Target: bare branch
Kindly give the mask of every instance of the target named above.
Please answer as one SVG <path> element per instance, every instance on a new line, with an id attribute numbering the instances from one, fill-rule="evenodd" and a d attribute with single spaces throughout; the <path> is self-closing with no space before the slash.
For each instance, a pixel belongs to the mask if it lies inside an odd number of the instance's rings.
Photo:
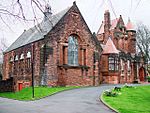
<path id="1" fill-rule="evenodd" d="M 144 55 L 146 59 L 146 60 L 150 60 L 150 51 L 149 53 L 150 49 L 150 31 L 147 26 L 146 26 L 142 24 L 138 24 L 137 33 L 137 45 L 139 49 L 143 54 L 144 52 Z"/>
<path id="2" fill-rule="evenodd" d="M 17 0 L 17 2 L 19 5 L 23 19 L 25 20 L 25 17 L 24 12 L 22 6 L 22 5 L 19 0 Z"/>

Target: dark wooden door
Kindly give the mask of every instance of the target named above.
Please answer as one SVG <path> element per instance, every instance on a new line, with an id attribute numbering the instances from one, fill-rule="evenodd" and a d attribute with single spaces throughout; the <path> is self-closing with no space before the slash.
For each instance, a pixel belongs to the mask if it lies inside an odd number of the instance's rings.
<path id="1" fill-rule="evenodd" d="M 142 83 L 145 79 L 145 75 L 144 68 L 142 66 L 139 70 L 139 78 L 141 82 L 142 80 Z"/>

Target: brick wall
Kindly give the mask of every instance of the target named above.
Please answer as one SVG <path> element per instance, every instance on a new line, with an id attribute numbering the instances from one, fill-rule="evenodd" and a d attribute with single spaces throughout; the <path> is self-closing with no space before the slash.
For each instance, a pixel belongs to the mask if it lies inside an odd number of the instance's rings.
<path id="1" fill-rule="evenodd" d="M 31 80 L 32 82 L 31 75 L 31 71 L 32 71 L 31 67 L 32 57 L 34 60 L 33 59 L 34 67 L 34 74 L 35 82 L 34 80 L 35 85 L 47 85 L 51 86 L 64 85 L 99 85 L 100 81 L 99 63 L 98 59 L 96 60 L 93 59 L 93 55 L 95 51 L 99 51 L 100 54 L 100 50 L 96 49 L 96 44 L 90 31 L 81 14 L 76 5 L 75 3 L 62 19 L 58 22 L 56 26 L 54 26 L 52 30 L 46 35 L 44 39 L 35 42 L 24 46 L 4 54 L 4 79 L 10 78 L 9 77 L 10 72 L 14 73 L 12 75 L 16 80 L 15 90 L 18 90 L 18 84 L 21 83 L 23 84 L 23 87 L 27 87 L 23 83 L 28 82 L 31 86 Z M 69 66 L 68 63 L 68 36 L 73 35 L 77 36 L 78 44 L 78 59 L 79 65 L 77 66 Z M 10 68 L 10 57 L 14 57 L 16 55 L 20 56 L 23 52 L 24 56 L 24 57 L 23 61 L 19 60 L 18 59 L 17 64 L 14 60 L 12 63 L 12 68 Z M 28 63 L 27 52 L 30 51 L 31 53 L 30 63 L 30 67 L 28 67 Z M 48 50 L 48 52 L 44 52 L 43 48 L 46 46 L 47 47 L 46 51 Z M 17 70 L 13 68 L 15 65 L 18 67 Z M 20 69 L 22 64 L 23 62 L 23 70 Z"/>

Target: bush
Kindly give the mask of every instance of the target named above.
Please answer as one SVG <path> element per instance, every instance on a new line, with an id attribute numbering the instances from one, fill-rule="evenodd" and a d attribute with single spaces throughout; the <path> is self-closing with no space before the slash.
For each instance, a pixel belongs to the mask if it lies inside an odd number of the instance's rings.
<path id="1" fill-rule="evenodd" d="M 126 88 L 133 88 L 133 86 L 132 85 L 128 85 L 127 83 L 123 86 Z"/>
<path id="2" fill-rule="evenodd" d="M 150 81 L 150 76 L 147 76 L 147 79 L 149 83 Z"/>
<path id="3" fill-rule="evenodd" d="M 106 90 L 104 93 L 106 96 L 115 97 L 118 95 L 117 93 L 109 90 Z"/>

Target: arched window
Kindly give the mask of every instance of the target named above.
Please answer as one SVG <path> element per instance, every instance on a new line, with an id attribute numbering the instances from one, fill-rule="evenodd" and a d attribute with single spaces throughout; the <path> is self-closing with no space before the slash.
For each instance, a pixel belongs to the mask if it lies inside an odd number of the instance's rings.
<path id="1" fill-rule="evenodd" d="M 31 52 L 29 50 L 27 53 L 27 58 L 31 58 Z"/>
<path id="2" fill-rule="evenodd" d="M 27 53 L 27 65 L 26 66 L 28 69 L 31 68 L 31 52 L 29 50 Z"/>
<path id="3" fill-rule="evenodd" d="M 78 41 L 76 37 L 74 36 L 70 36 L 68 39 L 68 64 L 70 65 L 77 66 L 78 64 Z"/>
<path id="4" fill-rule="evenodd" d="M 24 55 L 23 52 L 20 56 L 20 60 L 23 60 L 24 59 Z"/>
<path id="5" fill-rule="evenodd" d="M 18 56 L 17 54 L 14 58 L 15 61 L 18 61 Z"/>
<path id="6" fill-rule="evenodd" d="M 128 75 L 130 75 L 131 71 L 130 60 L 127 60 L 127 65 Z"/>
<path id="7" fill-rule="evenodd" d="M 14 60 L 14 75 L 16 75 L 18 71 L 18 59 L 19 61 L 18 55 L 15 55 Z"/>

